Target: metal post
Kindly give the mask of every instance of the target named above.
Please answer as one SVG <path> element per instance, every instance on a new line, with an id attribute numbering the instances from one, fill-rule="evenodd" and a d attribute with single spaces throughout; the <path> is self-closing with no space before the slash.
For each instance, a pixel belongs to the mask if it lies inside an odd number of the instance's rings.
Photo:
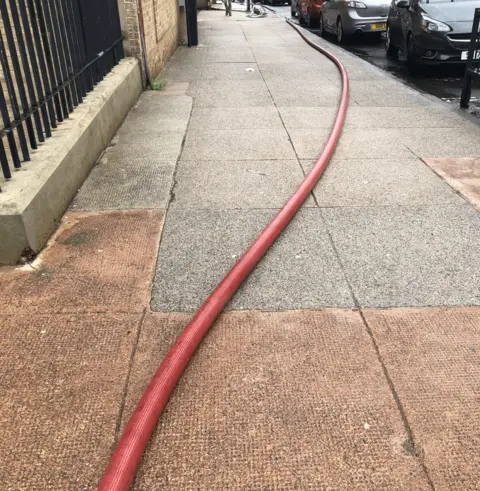
<path id="1" fill-rule="evenodd" d="M 187 30 L 188 46 L 190 47 L 198 45 L 198 38 L 197 15 L 197 0 L 185 0 L 186 15 L 187 25 Z"/>
<path id="2" fill-rule="evenodd" d="M 247 0 L 247 12 L 250 12 L 251 10 L 251 0 Z"/>
<path id="3" fill-rule="evenodd" d="M 480 9 L 476 7 L 469 48 L 464 80 L 461 97 L 460 106 L 463 108 L 468 108 L 471 96 L 472 74 L 474 59 L 476 60 L 478 44 L 478 32 L 480 21 Z"/>

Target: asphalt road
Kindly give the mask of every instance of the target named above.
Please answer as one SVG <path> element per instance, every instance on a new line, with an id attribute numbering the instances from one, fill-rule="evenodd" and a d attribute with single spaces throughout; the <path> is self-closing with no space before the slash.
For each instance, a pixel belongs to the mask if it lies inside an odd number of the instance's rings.
<path id="1" fill-rule="evenodd" d="M 463 67 L 429 67 L 416 76 L 411 76 L 402 60 L 390 60 L 385 56 L 384 41 L 364 36 L 355 36 L 344 48 L 381 69 L 389 72 L 417 90 L 431 94 L 452 105 L 459 106 L 463 76 Z M 480 86 L 473 87 L 471 103 L 469 111 L 480 118 Z M 277 6 L 272 9 L 282 16 L 290 18 L 290 6 Z M 336 43 L 334 37 L 327 37 L 332 43 Z"/>

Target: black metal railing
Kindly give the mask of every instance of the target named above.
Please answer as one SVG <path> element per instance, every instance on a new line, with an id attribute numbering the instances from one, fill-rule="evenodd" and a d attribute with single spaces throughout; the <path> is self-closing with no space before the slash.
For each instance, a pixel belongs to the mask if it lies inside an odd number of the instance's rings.
<path id="1" fill-rule="evenodd" d="M 12 169 L 19 169 L 24 161 L 29 161 L 32 148 L 36 149 L 39 143 L 52 135 L 52 130 L 73 111 L 93 88 L 124 56 L 117 0 L 0 0 L 0 63 L 1 69 L 0 92 L 0 114 L 3 127 L 0 131 L 0 165 L 5 179 L 12 179 Z"/>
<path id="2" fill-rule="evenodd" d="M 480 8 L 476 8 L 475 11 L 472 32 L 469 45 L 466 69 L 460 104 L 464 108 L 468 108 L 471 96 L 472 83 L 475 78 L 480 78 L 480 35 L 479 31 L 480 21 Z"/>

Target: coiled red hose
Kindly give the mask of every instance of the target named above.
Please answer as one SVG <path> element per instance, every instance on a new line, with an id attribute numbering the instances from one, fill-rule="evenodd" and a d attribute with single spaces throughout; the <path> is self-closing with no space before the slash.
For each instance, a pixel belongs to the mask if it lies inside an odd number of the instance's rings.
<path id="1" fill-rule="evenodd" d="M 348 77 L 345 67 L 336 57 L 310 40 L 298 27 L 287 20 L 306 42 L 332 60 L 340 71 L 342 78 L 342 93 L 338 113 L 331 133 L 323 151 L 313 168 L 284 206 L 214 290 L 181 334 L 164 359 L 138 404 L 121 437 L 99 486 L 97 491 L 127 491 L 134 477 L 145 448 L 174 387 L 203 338 L 211 326 L 241 285 L 289 223 L 317 183 L 326 168 L 340 137 L 347 111 L 349 90 Z"/>

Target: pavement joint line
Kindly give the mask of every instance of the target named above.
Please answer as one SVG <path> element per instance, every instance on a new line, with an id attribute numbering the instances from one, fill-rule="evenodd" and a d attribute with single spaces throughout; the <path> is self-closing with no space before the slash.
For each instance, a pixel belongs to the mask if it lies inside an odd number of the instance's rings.
<path id="1" fill-rule="evenodd" d="M 367 333 L 370 338 L 377 356 L 377 358 L 382 368 L 383 373 L 393 397 L 401 417 L 404 428 L 407 434 L 407 440 L 405 443 L 405 451 L 411 450 L 411 454 L 418 459 L 425 475 L 426 480 L 433 491 L 436 489 L 433 481 L 429 473 L 428 467 L 425 462 L 423 449 L 419 448 L 418 447 L 415 441 L 414 433 L 407 416 L 404 408 L 382 356 L 378 345 L 375 339 L 373 332 L 368 323 L 363 312 L 363 309 L 359 308 L 358 311 L 364 325 Z"/>
<path id="2" fill-rule="evenodd" d="M 164 224 L 166 223 L 167 218 L 171 203 L 175 202 L 175 188 L 177 184 L 177 174 L 180 161 L 185 147 L 186 141 L 192 118 L 193 110 L 194 108 L 195 96 L 191 96 L 192 103 L 186 128 L 182 140 L 179 153 L 176 160 L 172 176 L 172 184 L 169 193 L 169 198 L 164 210 Z M 150 282 L 149 298 L 148 305 L 149 311 L 152 311 L 151 307 L 153 285 L 154 285 L 157 273 L 156 265 Z M 164 227 L 163 225 L 157 246 L 155 263 L 157 264 L 160 256 L 160 249 L 164 235 Z M 201 72 L 203 73 L 205 63 L 205 59 L 202 65 Z"/>
<path id="3" fill-rule="evenodd" d="M 404 445 L 405 450 L 418 459 L 430 487 L 434 491 L 435 488 L 425 463 L 423 453 L 417 447 L 411 426 L 402 403 L 396 390 L 392 379 L 389 374 L 386 366 L 372 331 L 363 313 L 363 311 L 357 298 L 353 287 L 350 282 L 340 255 L 332 236 L 327 222 L 322 214 L 322 221 L 334 252 L 344 276 L 346 283 L 355 306 L 355 310 L 357 310 L 362 320 L 362 322 L 371 341 L 377 357 L 377 359 L 381 366 L 383 373 L 400 415 L 405 431 L 407 435 L 407 439 Z"/>
<path id="4" fill-rule="evenodd" d="M 147 307 L 145 307 L 140 317 L 137 328 L 137 332 L 133 343 L 124 384 L 121 395 L 119 408 L 114 433 L 114 440 L 112 446 L 112 453 L 117 445 L 121 434 L 121 429 L 124 411 L 129 387 L 130 377 L 134 362 L 136 352 L 139 342 L 143 325 L 147 312 Z"/>
<path id="5" fill-rule="evenodd" d="M 272 100 L 275 108 L 280 119 L 283 127 L 285 131 L 288 136 L 289 142 L 292 148 L 301 171 L 305 178 L 307 174 L 301 163 L 300 159 L 288 129 L 282 116 L 278 106 L 264 77 L 263 73 L 255 55 L 256 54 L 251 51 L 263 81 Z M 319 207 L 317 199 L 312 188 L 312 191 L 308 194 L 310 194 L 317 208 Z M 241 25 L 242 32 L 244 33 L 244 35 L 248 43 L 246 36 L 245 31 Z"/>

